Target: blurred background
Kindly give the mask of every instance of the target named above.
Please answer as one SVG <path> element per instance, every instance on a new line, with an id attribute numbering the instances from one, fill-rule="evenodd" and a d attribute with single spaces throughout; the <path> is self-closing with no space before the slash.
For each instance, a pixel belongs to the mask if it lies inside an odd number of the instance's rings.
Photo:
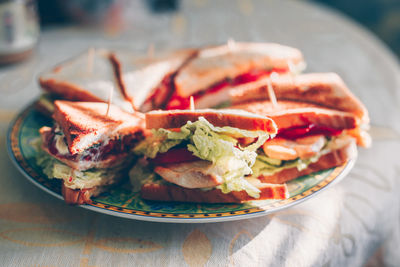
<path id="1" fill-rule="evenodd" d="M 126 1 L 116 0 L 70 0 L 66 1 L 60 0 L 37 0 L 41 27 L 45 28 L 53 25 L 77 23 L 88 25 L 97 25 L 101 24 L 109 30 L 113 30 L 117 31 L 119 27 L 123 27 L 123 22 L 121 18 Z M 382 40 L 400 57 L 400 0 L 309 0 L 326 6 L 341 12 L 363 25 L 373 32 Z M 203 2 L 200 0 L 137 0 L 144 2 L 147 9 L 151 12 L 158 13 L 175 12 L 179 9 L 181 1 L 190 1 Z"/>
<path id="2" fill-rule="evenodd" d="M 172 28 L 176 31 L 184 30 L 186 21 L 183 17 L 176 15 L 184 1 L 198 7 L 208 4 L 218 6 L 218 2 L 209 2 L 213 0 L 82 0 L 0 0 L 0 63 L 16 62 L 31 55 L 39 38 L 41 30 L 52 29 L 59 27 L 78 26 L 84 29 L 91 27 L 104 33 L 106 38 L 120 39 L 140 22 L 145 21 L 163 26 L 163 19 L 166 15 L 174 17 Z M 342 15 L 349 17 L 367 28 L 387 44 L 398 57 L 400 56 L 400 0 L 291 0 L 295 1 L 307 1 L 317 5 L 339 11 Z M 251 0 L 232 0 L 232 4 L 237 5 L 244 14 L 250 15 L 254 8 Z M 141 25 L 142 31 L 146 31 L 146 25 Z M 223 12 L 220 16 L 223 20 Z"/>

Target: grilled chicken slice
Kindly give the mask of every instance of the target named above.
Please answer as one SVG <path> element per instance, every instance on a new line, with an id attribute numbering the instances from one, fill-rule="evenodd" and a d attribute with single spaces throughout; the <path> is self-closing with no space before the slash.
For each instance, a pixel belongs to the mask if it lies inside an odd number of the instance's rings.
<path id="1" fill-rule="evenodd" d="M 325 144 L 326 138 L 322 135 L 315 135 L 294 139 L 296 140 L 290 140 L 278 137 L 268 141 L 263 145 L 263 149 L 265 154 L 269 157 L 276 159 L 285 160 L 292 160 L 298 158 L 302 159 L 309 158 L 316 155 L 322 148 Z"/>
<path id="2" fill-rule="evenodd" d="M 221 176 L 222 173 L 211 164 L 213 163 L 203 160 L 198 161 L 170 164 L 156 167 L 154 171 L 167 181 L 175 184 L 185 188 L 203 188 L 214 187 L 223 183 L 223 180 Z"/>

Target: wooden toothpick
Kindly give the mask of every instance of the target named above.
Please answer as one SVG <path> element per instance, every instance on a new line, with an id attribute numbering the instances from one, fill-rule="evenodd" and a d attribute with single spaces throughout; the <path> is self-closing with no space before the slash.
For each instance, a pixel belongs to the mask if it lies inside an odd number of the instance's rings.
<path id="1" fill-rule="evenodd" d="M 110 115 L 109 114 L 110 109 L 112 101 L 113 94 L 114 88 L 115 87 L 111 87 L 110 90 L 108 100 L 107 107 L 106 116 Z"/>
<path id="2" fill-rule="evenodd" d="M 94 62 L 95 48 L 91 47 L 90 49 L 89 47 L 88 53 L 87 68 L 87 72 L 90 74 L 92 74 L 93 70 Z"/>
<path id="3" fill-rule="evenodd" d="M 292 73 L 296 73 L 296 70 L 294 65 L 292 61 L 290 60 L 288 60 L 287 64 L 290 72 Z"/>
<path id="4" fill-rule="evenodd" d="M 196 110 L 195 109 L 194 99 L 193 96 L 190 96 L 190 105 L 189 109 L 192 111 Z"/>
<path id="5" fill-rule="evenodd" d="M 287 63 L 289 70 L 290 73 L 289 74 L 292 79 L 293 81 L 298 73 L 298 71 L 295 66 L 291 60 L 290 59 Z"/>
<path id="6" fill-rule="evenodd" d="M 276 77 L 277 73 L 273 72 L 270 77 L 271 78 L 267 80 L 267 86 L 269 98 L 274 108 L 276 108 L 278 104 L 277 101 L 275 93 L 273 89 L 272 83 L 272 79 Z"/>

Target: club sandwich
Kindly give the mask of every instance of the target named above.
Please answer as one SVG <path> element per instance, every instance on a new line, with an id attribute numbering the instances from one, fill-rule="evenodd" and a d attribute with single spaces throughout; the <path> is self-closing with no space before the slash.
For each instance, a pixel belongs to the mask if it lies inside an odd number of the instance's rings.
<path id="1" fill-rule="evenodd" d="M 284 199 L 289 195 L 285 184 L 274 184 L 264 183 L 257 179 L 248 178 L 252 173 L 252 167 L 257 157 L 257 151 L 277 130 L 275 123 L 268 117 L 258 115 L 241 110 L 228 110 L 200 109 L 198 110 L 187 110 L 153 111 L 146 113 L 146 127 L 152 130 L 152 135 L 143 140 L 135 147 L 134 152 L 145 157 L 134 166 L 130 172 L 131 181 L 134 186 L 135 190 L 140 190 L 143 199 L 161 201 L 220 203 L 239 203 L 253 200 L 272 199 Z M 243 143 L 250 138 L 252 142 Z"/>
<path id="2" fill-rule="evenodd" d="M 62 192 L 66 202 L 72 204 L 90 203 L 90 197 L 98 195 L 127 176 L 127 172 L 135 160 L 130 151 L 144 136 L 144 116 L 140 112 L 129 113 L 115 106 L 109 106 L 105 103 L 61 101 L 57 99 L 53 115 L 54 123 L 52 127 L 45 126 L 40 129 L 43 153 L 38 159 L 38 163 L 43 169 L 48 178 L 62 179 Z"/>

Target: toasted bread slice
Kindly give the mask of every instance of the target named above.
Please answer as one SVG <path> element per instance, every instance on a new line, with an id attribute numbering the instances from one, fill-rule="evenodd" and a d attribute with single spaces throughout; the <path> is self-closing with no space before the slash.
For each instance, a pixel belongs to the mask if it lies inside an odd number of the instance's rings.
<path id="1" fill-rule="evenodd" d="M 137 107 L 142 111 L 147 111 L 158 108 L 162 108 L 168 98 L 173 92 L 172 80 L 167 88 L 163 88 L 162 92 L 157 92 L 157 96 L 151 104 L 144 102 L 149 98 L 165 79 L 173 75 L 190 59 L 197 54 L 197 49 L 183 49 L 172 52 L 164 53 L 160 53 L 151 57 L 138 56 L 129 51 L 123 51 L 113 52 L 111 57 L 118 82 L 126 99 L 130 100 Z"/>
<path id="2" fill-rule="evenodd" d="M 225 109 L 225 110 L 204 109 L 202 110 L 181 110 L 159 111 L 153 111 L 146 113 L 146 128 L 151 129 L 165 128 L 166 129 L 179 128 L 186 124 L 189 121 L 197 121 L 199 117 L 203 117 L 215 126 L 221 127 L 228 126 L 248 130 L 261 130 L 271 134 L 277 133 L 277 129 L 275 123 L 270 118 L 252 113 L 242 110 Z"/>
<path id="3" fill-rule="evenodd" d="M 264 116 L 270 117 L 277 125 L 280 130 L 293 127 L 306 126 L 312 124 L 318 126 L 327 127 L 335 129 L 352 129 L 358 126 L 359 122 L 359 119 L 351 113 L 330 109 L 319 105 L 308 103 L 292 101 L 279 101 L 276 106 L 271 103 L 271 101 L 265 100 L 261 101 L 254 101 L 236 105 L 229 108 L 244 110 Z"/>
<path id="4" fill-rule="evenodd" d="M 263 183 L 280 184 L 285 183 L 296 178 L 316 172 L 327 169 L 342 165 L 351 159 L 354 159 L 357 155 L 357 151 L 356 144 L 354 139 L 347 136 L 340 138 L 333 144 L 330 152 L 321 156 L 318 161 L 307 166 L 307 168 L 300 171 L 295 167 L 293 168 L 285 169 L 281 171 L 268 176 L 261 176 L 257 178 Z"/>
<path id="5" fill-rule="evenodd" d="M 125 175 L 121 175 L 115 179 L 112 183 L 108 183 L 110 184 L 104 183 L 103 185 L 95 186 L 90 188 L 78 189 L 72 189 L 68 187 L 64 181 L 62 181 L 61 190 L 64 200 L 67 204 L 76 205 L 89 204 L 93 203 L 92 202 L 91 198 L 94 197 L 98 196 L 103 193 L 108 191 L 109 189 L 117 184 L 123 179 L 127 176 Z"/>
<path id="6" fill-rule="evenodd" d="M 202 49 L 199 53 L 197 57 L 192 60 L 180 70 L 175 79 L 175 85 L 178 95 L 184 97 L 188 97 L 201 90 L 205 90 L 214 84 L 228 78 L 234 78 L 249 71 L 254 70 L 288 69 L 291 61 L 293 66 L 299 66 L 304 65 L 303 58 L 301 52 L 297 49 L 277 44 L 269 43 L 236 43 Z"/>
<path id="7" fill-rule="evenodd" d="M 272 79 L 264 79 L 238 86 L 230 91 L 230 99 L 233 104 L 243 103 L 248 101 L 269 99 L 268 88 L 268 82 L 271 81 L 277 100 L 291 100 L 312 103 L 338 110 L 353 113 L 360 119 L 362 124 L 369 124 L 369 119 L 368 112 L 363 104 L 352 93 L 347 87 L 341 78 L 336 73 L 311 73 L 309 74 L 303 74 L 296 76 L 282 76 Z"/>
<path id="8" fill-rule="evenodd" d="M 138 112 L 132 113 L 126 112 L 115 106 L 111 106 L 107 116 L 107 103 L 83 102 L 55 101 L 55 108 L 53 116 L 54 120 L 59 123 L 64 133 L 67 140 L 68 148 L 71 154 L 76 154 L 95 144 L 111 139 L 140 131 L 144 128 L 144 115 Z"/>
<path id="9" fill-rule="evenodd" d="M 255 179 L 251 182 L 261 191 L 259 199 L 254 198 L 250 196 L 244 191 L 233 191 L 227 194 L 222 193 L 220 189 L 203 190 L 199 189 L 189 189 L 170 184 L 166 184 L 148 183 L 143 185 L 141 189 L 141 196 L 143 199 L 150 200 L 172 202 L 183 202 L 206 203 L 241 203 L 255 200 L 278 199 L 286 199 L 288 196 L 288 190 L 285 184 L 273 184 L 261 183 Z"/>
<path id="10" fill-rule="evenodd" d="M 96 49 L 93 48 L 72 59 L 62 63 L 52 69 L 45 72 L 40 75 L 39 82 L 41 86 L 45 91 L 58 96 L 63 99 L 75 101 L 107 102 L 110 95 L 110 91 L 113 91 L 112 103 L 128 111 L 133 111 L 132 107 L 132 103 L 125 99 L 115 78 L 113 65 L 110 59 L 110 51 L 103 49 Z"/>
<path id="11" fill-rule="evenodd" d="M 77 190 L 76 190 L 66 187 L 63 182 L 62 185 L 61 189 L 64 200 L 67 204 L 76 205 L 88 204 L 92 203 L 91 197 L 99 195 L 100 193 L 104 191 L 101 187 L 96 187 L 87 189 Z"/>

